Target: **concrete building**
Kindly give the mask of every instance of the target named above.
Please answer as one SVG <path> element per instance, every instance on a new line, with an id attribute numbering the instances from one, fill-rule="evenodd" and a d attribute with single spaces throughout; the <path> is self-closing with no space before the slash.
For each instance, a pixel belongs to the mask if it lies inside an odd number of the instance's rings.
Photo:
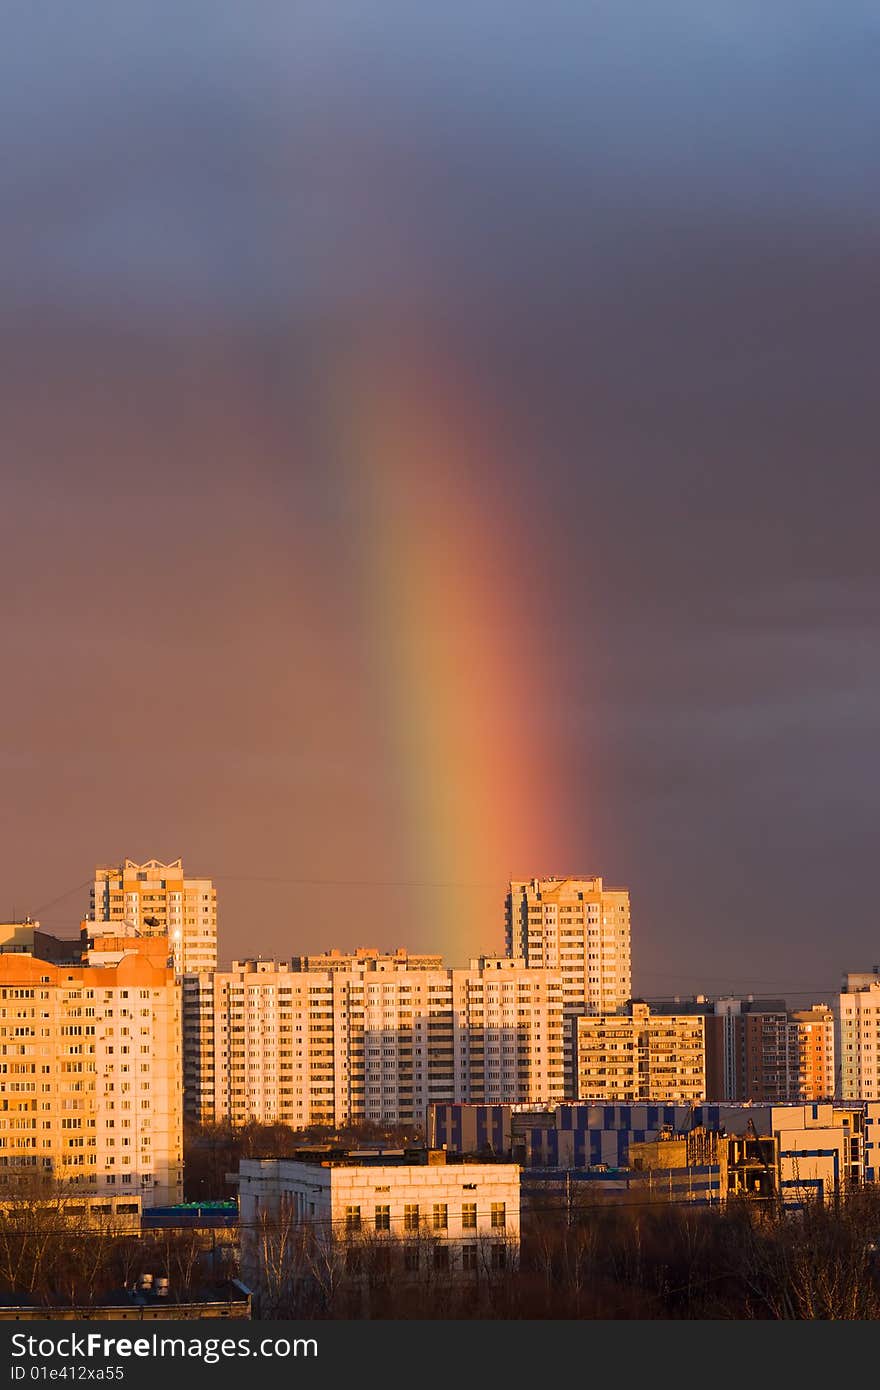
<path id="1" fill-rule="evenodd" d="M 836 1094 L 842 1099 L 880 1100 L 880 972 L 875 970 L 868 973 L 850 973 L 844 976 L 842 989 L 837 1002 L 836 1022 L 839 1081 Z"/>
<path id="2" fill-rule="evenodd" d="M 581 1100 L 683 1102 L 702 1101 L 706 1096 L 704 1018 L 696 1014 L 652 1014 L 648 1005 L 641 1001 L 632 1001 L 626 1014 L 583 1016 L 576 1020 L 577 1097 Z"/>
<path id="3" fill-rule="evenodd" d="M 790 1011 L 788 1015 L 788 1085 L 786 1099 L 790 1101 L 813 1101 L 832 1100 L 835 1095 L 835 1024 L 833 1011 L 827 1004 L 814 1004 L 810 1008 Z"/>
<path id="4" fill-rule="evenodd" d="M 113 1196 L 127 1191 L 147 1205 L 179 1201 L 182 1194 L 182 1073 L 180 988 L 168 966 L 140 952 L 136 944 L 113 965 L 60 965 L 29 954 L 0 954 L 0 1170 L 8 1186 L 56 1180 L 65 1185 L 83 1186 L 91 1195 Z"/>
<path id="5" fill-rule="evenodd" d="M 445 1163 L 445 1156 L 428 1154 L 428 1162 L 392 1161 L 382 1155 L 374 1161 L 356 1154 L 348 1158 L 305 1161 L 282 1159 L 241 1159 L 236 1180 L 239 1193 L 242 1279 L 252 1288 L 261 1289 L 264 1283 L 263 1261 L 267 1234 L 278 1228 L 288 1245 L 296 1244 L 287 1237 L 300 1231 L 327 1254 L 382 1242 L 398 1242 L 403 1254 L 402 1269 L 410 1276 L 428 1272 L 464 1276 L 475 1274 L 484 1262 L 488 1268 L 502 1269 L 517 1259 L 520 1239 L 520 1172 L 513 1163 Z"/>
<path id="6" fill-rule="evenodd" d="M 323 953 L 295 956 L 291 959 L 291 968 L 300 971 L 349 971 L 354 967 L 372 961 L 378 965 L 398 967 L 409 970 L 440 970 L 444 968 L 442 956 L 430 954 L 414 954 L 401 947 L 391 953 L 385 953 L 376 948 L 357 948 L 352 952 L 345 952 L 333 948 Z"/>
<path id="7" fill-rule="evenodd" d="M 120 866 L 97 867 L 91 894 L 89 917 L 96 922 L 128 923 L 141 934 L 168 934 L 177 975 L 216 970 L 217 966 L 217 895 L 211 879 L 185 877 L 181 858 L 166 864 L 153 858 L 142 865 L 126 858 Z"/>
<path id="8" fill-rule="evenodd" d="M 39 922 L 28 918 L 23 922 L 17 922 L 0 924 L 0 954 L 27 954 L 36 955 L 43 959 L 57 962 L 78 963 L 81 957 L 79 938 L 62 939 L 41 930 Z"/>
<path id="9" fill-rule="evenodd" d="M 426 1143 L 430 1149 L 446 1151 L 451 1154 L 481 1156 L 490 1154 L 510 1157 L 513 1152 L 513 1130 L 514 1116 L 519 1117 L 521 1108 L 510 1104 L 497 1104 L 432 1102 L 427 1109 Z M 538 1124 L 550 1112 L 528 1111 Z"/>
<path id="10" fill-rule="evenodd" d="M 510 881 L 505 906 L 506 954 L 523 966 L 561 971 L 567 1030 L 565 1042 L 565 1095 L 575 1098 L 577 1081 L 574 1051 L 574 1019 L 582 1014 L 607 1015 L 622 1009 L 631 998 L 631 950 L 629 890 L 606 888 L 601 877 L 567 877 Z"/>
<path id="11" fill-rule="evenodd" d="M 809 1009 L 789 1011 L 784 1000 L 729 997 L 712 999 L 700 994 L 692 999 L 650 1000 L 652 1013 L 672 1015 L 702 1015 L 705 1024 L 706 1096 L 711 1101 L 747 1101 L 779 1103 L 828 1100 L 834 1096 L 835 1043 L 832 1012 L 826 1004 L 815 1004 Z"/>
<path id="12" fill-rule="evenodd" d="M 564 1104 L 540 1114 L 522 1107 L 497 1107 L 482 1117 L 482 1125 L 492 1124 L 498 1137 L 509 1135 L 510 1148 L 498 1150 L 530 1170 L 621 1170 L 630 1168 L 647 1144 L 668 1144 L 700 1134 L 704 1143 L 706 1136 L 772 1141 L 773 1188 L 787 1205 L 798 1205 L 812 1195 L 825 1199 L 836 1193 L 849 1191 L 866 1181 L 875 1181 L 880 1161 L 880 1103 L 816 1103 L 783 1105 L 742 1103 L 686 1105 L 606 1104 Z M 429 1113 L 428 1142 L 445 1146 L 447 1153 L 466 1153 L 477 1119 L 466 1106 L 437 1106 Z M 726 1191 L 764 1191 L 766 1184 L 756 1182 L 755 1162 L 769 1162 L 767 1145 L 755 1152 L 746 1144 L 727 1150 L 726 1167 L 738 1177 Z M 664 1149 L 663 1166 L 672 1170 L 674 1149 Z M 704 1150 L 696 1157 L 700 1164 L 720 1161 Z"/>
<path id="13" fill-rule="evenodd" d="M 237 960 L 229 971 L 187 976 L 183 981 L 184 1013 L 185 1101 L 187 1114 L 203 1122 L 280 1121 L 297 1127 L 321 1123 L 336 1126 L 362 1120 L 421 1127 L 430 1101 L 457 1100 L 553 1103 L 563 1098 L 563 992 L 560 972 L 524 967 L 507 958 L 474 958 L 469 969 L 412 969 L 399 957 L 351 957 L 348 969 L 298 970 L 270 960 Z"/>
<path id="14" fill-rule="evenodd" d="M 34 1234 L 44 1233 L 51 1238 L 55 1233 L 67 1231 L 84 1232 L 100 1232 L 107 1235 L 140 1236 L 142 1229 L 142 1202 L 140 1194 L 121 1194 L 111 1197 L 94 1195 L 74 1186 L 66 1187 L 46 1196 L 40 1196 L 41 1186 L 38 1181 L 24 1195 L 4 1197 L 0 1201 L 0 1229 L 8 1222 L 7 1229 L 25 1228 Z"/>
<path id="15" fill-rule="evenodd" d="M 711 1049 L 714 1042 L 720 1064 L 721 1084 L 716 1090 L 719 1099 L 785 1102 L 789 1094 L 788 1055 L 788 1015 L 785 1001 L 724 998 L 715 1001 L 712 1022 L 707 1025 L 707 1047 Z"/>

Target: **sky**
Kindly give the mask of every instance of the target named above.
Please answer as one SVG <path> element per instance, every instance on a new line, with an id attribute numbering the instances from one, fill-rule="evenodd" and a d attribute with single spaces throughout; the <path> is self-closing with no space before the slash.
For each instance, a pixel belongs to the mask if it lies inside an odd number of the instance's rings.
<path id="1" fill-rule="evenodd" d="M 9 0 L 0 64 L 0 917 L 29 913 L 62 935 L 76 931 L 94 865 L 159 856 L 217 881 L 222 959 L 367 945 L 441 952 L 451 964 L 503 948 L 503 897 L 509 877 L 592 873 L 631 891 L 634 991 L 783 994 L 800 1005 L 831 995 L 844 971 L 880 965 L 875 903 L 880 703 L 877 436 L 880 15 L 868 4 L 450 0 L 438 7 L 401 0 L 103 3 L 51 8 Z"/>

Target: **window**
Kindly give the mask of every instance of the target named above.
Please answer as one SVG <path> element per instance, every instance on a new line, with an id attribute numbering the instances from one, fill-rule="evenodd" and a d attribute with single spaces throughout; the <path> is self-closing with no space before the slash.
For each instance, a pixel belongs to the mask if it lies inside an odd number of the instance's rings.
<path id="1" fill-rule="evenodd" d="M 506 1266 L 506 1249 L 504 1245 L 500 1244 L 494 1244 L 491 1248 L 491 1267 L 495 1270 L 503 1270 Z"/>
<path id="2" fill-rule="evenodd" d="M 491 1226 L 495 1228 L 505 1229 L 506 1221 L 506 1203 L 491 1203 Z"/>
<path id="3" fill-rule="evenodd" d="M 475 1229 L 477 1225 L 477 1206 L 476 1202 L 468 1202 L 462 1204 L 462 1227 L 466 1229 Z"/>
<path id="4" fill-rule="evenodd" d="M 433 1230 L 446 1229 L 448 1225 L 448 1208 L 446 1203 L 435 1203 L 433 1206 Z"/>
<path id="5" fill-rule="evenodd" d="M 386 1204 L 382 1204 L 375 1207 L 375 1229 L 378 1231 L 390 1231 L 390 1206 Z"/>
<path id="6" fill-rule="evenodd" d="M 461 1247 L 462 1259 L 462 1269 L 474 1271 L 478 1268 L 477 1253 L 477 1244 L 466 1244 Z"/>
<path id="7" fill-rule="evenodd" d="M 353 1234 L 361 1231 L 361 1217 L 359 1205 L 348 1205 L 345 1211 L 345 1230 L 346 1234 Z"/>
<path id="8" fill-rule="evenodd" d="M 433 1258 L 434 1268 L 443 1271 L 448 1271 L 450 1266 L 449 1259 L 449 1247 L 444 1244 L 439 1244 L 434 1247 Z"/>
<path id="9" fill-rule="evenodd" d="M 417 1231 L 419 1228 L 419 1204 L 405 1204 L 404 1209 L 404 1229 L 407 1231 Z"/>
<path id="10" fill-rule="evenodd" d="M 404 1265 L 405 1269 L 411 1271 L 419 1269 L 419 1249 L 417 1245 L 409 1244 L 404 1248 Z"/>

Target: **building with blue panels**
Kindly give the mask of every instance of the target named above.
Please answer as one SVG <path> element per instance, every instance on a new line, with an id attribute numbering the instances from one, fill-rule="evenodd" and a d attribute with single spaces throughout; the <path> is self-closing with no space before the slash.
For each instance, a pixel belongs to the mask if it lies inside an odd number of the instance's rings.
<path id="1" fill-rule="evenodd" d="M 760 1169 L 773 1165 L 773 1186 L 787 1205 L 799 1205 L 810 1196 L 822 1199 L 880 1179 L 880 1102 L 812 1102 L 783 1105 L 738 1103 L 690 1105 L 638 1104 L 564 1104 L 543 1112 L 514 1107 L 447 1106 L 430 1108 L 429 1128 L 440 1148 L 445 1144 L 451 1152 L 467 1152 L 474 1135 L 495 1132 L 509 1148 L 494 1150 L 517 1161 L 528 1172 L 576 1173 L 631 1169 L 634 1165 L 633 1147 L 701 1133 L 729 1140 L 725 1162 L 734 1176 L 729 1191 L 751 1191 L 766 1187 Z M 684 1166 L 695 1166 L 692 1158 Z"/>

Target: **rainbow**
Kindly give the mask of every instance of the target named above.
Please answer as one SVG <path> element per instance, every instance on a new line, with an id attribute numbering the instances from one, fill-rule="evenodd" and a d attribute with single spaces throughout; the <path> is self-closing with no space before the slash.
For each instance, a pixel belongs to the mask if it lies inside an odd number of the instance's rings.
<path id="1" fill-rule="evenodd" d="M 503 949 L 503 894 L 509 876 L 549 871 L 565 842 L 553 809 L 560 804 L 543 737 L 542 664 L 550 656 L 536 640 L 529 602 L 536 582 L 529 563 L 528 520 L 510 497 L 503 431 L 491 410 L 434 345 L 429 353 L 406 341 L 380 345 L 346 360 L 343 408 L 334 410 L 337 449 L 358 508 L 363 621 L 371 644 L 371 699 L 387 759 L 387 795 L 394 800 L 397 841 L 389 856 L 413 881 L 433 885 L 411 899 L 418 918 L 397 934 L 414 948 L 441 951 L 451 964 L 465 964 L 471 955 Z"/>

